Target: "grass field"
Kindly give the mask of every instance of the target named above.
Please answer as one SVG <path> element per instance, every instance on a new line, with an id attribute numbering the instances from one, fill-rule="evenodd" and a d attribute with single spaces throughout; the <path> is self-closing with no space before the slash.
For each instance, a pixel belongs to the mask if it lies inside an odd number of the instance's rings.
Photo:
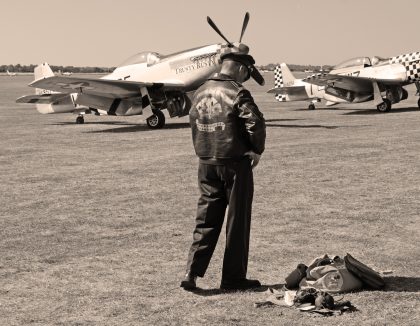
<path id="1" fill-rule="evenodd" d="M 26 85 L 32 78 L 28 76 L 0 77 L 0 325 L 394 325 L 420 325 L 420 315 L 420 116 L 414 87 L 408 87 L 410 99 L 394 106 L 390 113 L 380 115 L 369 103 L 306 110 L 307 102 L 277 103 L 266 91 L 273 85 L 273 75 L 266 75 L 267 86 L 248 85 L 267 121 L 267 137 L 266 150 L 255 172 L 255 188 L 249 269 L 248 277 L 260 279 L 265 286 L 281 288 L 285 277 L 300 262 L 306 263 L 324 253 L 343 256 L 347 252 L 379 271 L 392 270 L 392 274 L 386 277 L 387 287 L 384 291 L 364 291 L 345 295 L 360 311 L 336 317 L 316 317 L 283 307 L 254 308 L 253 303 L 265 298 L 264 292 L 224 293 L 219 291 L 224 240 L 222 235 L 206 276 L 198 281 L 201 290 L 194 294 L 179 289 L 192 236 L 198 192 L 196 181 L 197 160 L 194 154 L 187 118 L 167 120 L 167 129 L 150 132 L 140 117 L 102 117 L 86 116 L 84 125 L 75 125 L 73 115 L 40 115 L 34 107 L 13 103 L 18 96 L 33 93 Z"/>

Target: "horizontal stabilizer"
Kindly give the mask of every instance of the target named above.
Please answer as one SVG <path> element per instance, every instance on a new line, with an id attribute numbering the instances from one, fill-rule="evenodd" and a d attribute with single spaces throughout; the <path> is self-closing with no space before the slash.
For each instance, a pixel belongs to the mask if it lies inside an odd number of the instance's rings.
<path id="1" fill-rule="evenodd" d="M 69 95 L 69 94 L 58 93 L 54 93 L 55 94 L 30 95 L 22 96 L 16 100 L 16 103 L 24 103 L 43 104 L 53 104 L 58 102 L 70 96 Z"/>
<path id="2" fill-rule="evenodd" d="M 279 87 L 273 88 L 268 91 L 268 93 L 272 93 L 284 95 L 291 95 L 300 94 L 305 90 L 305 86 L 291 86 L 289 87 Z"/>

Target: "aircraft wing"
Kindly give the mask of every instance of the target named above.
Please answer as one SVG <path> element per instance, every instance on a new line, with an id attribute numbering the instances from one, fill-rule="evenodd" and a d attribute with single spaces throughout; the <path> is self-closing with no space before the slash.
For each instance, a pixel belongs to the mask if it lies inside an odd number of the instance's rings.
<path id="1" fill-rule="evenodd" d="M 69 96 L 69 94 L 65 93 L 56 93 L 54 94 L 49 94 L 33 95 L 29 95 L 23 96 L 17 99 L 15 103 L 22 103 L 51 104 L 55 103 Z"/>
<path id="2" fill-rule="evenodd" d="M 175 82 L 167 83 L 141 82 L 118 80 L 99 79 L 63 76 L 53 76 L 33 81 L 29 86 L 68 94 L 73 93 L 81 93 L 106 97 L 111 98 L 125 98 L 137 96 L 140 94 L 140 89 L 144 87 L 149 88 L 157 88 L 164 87 L 173 90 L 182 89 L 185 84 Z"/>
<path id="3" fill-rule="evenodd" d="M 381 80 L 376 80 L 363 77 L 333 74 L 321 74 L 309 76 L 302 81 L 319 86 L 328 86 L 347 90 L 355 92 L 361 92 L 361 93 L 374 91 L 373 90 L 372 82 L 374 81 L 381 82 Z"/>
<path id="4" fill-rule="evenodd" d="M 293 95 L 302 94 L 302 90 L 303 92 L 305 90 L 305 86 L 291 86 L 289 87 L 279 87 L 273 88 L 268 91 L 268 93 L 273 93 L 283 95 Z"/>

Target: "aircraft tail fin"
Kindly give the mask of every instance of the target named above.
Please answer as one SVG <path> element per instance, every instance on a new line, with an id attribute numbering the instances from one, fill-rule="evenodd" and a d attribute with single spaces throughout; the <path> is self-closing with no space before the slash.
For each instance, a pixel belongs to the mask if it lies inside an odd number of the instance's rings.
<path id="1" fill-rule="evenodd" d="M 275 74 L 275 87 L 282 87 L 287 86 L 285 87 L 291 86 L 293 85 L 296 78 L 295 77 L 290 70 L 286 63 L 282 63 L 281 65 L 276 67 Z"/>
<path id="2" fill-rule="evenodd" d="M 274 83 L 276 88 L 284 87 L 288 87 L 292 85 L 294 85 L 295 78 L 288 67 L 284 62 L 280 66 L 276 66 L 276 67 L 274 71 Z M 274 97 L 279 101 L 281 102 L 283 101 L 287 101 L 287 95 L 278 94 Z"/>
<path id="3" fill-rule="evenodd" d="M 34 68 L 34 74 L 35 80 L 36 80 L 48 77 L 54 76 L 54 74 L 48 63 L 43 63 Z M 35 91 L 36 94 L 50 94 L 53 92 L 43 89 L 36 88 Z"/>
<path id="4" fill-rule="evenodd" d="M 20 101 L 31 101 L 28 103 L 35 103 L 38 111 L 43 114 L 53 113 L 70 112 L 74 111 L 74 106 L 72 102 L 71 98 L 68 94 L 64 94 L 57 92 L 45 89 L 39 88 L 35 88 L 35 96 L 29 96 L 25 98 L 20 99 Z M 34 72 L 34 76 L 35 80 L 37 80 L 54 76 L 54 74 L 48 63 L 43 63 L 35 67 Z"/>
<path id="5" fill-rule="evenodd" d="M 52 76 L 54 75 L 48 63 L 43 63 L 35 67 L 34 72 L 34 76 L 35 80 L 36 80 Z M 53 108 L 53 104 L 49 103 L 48 104 L 44 104 L 36 103 L 36 105 L 37 111 L 43 114 L 54 112 Z M 35 94 L 38 95 L 51 94 L 53 93 L 49 90 L 37 88 L 35 90 Z"/>

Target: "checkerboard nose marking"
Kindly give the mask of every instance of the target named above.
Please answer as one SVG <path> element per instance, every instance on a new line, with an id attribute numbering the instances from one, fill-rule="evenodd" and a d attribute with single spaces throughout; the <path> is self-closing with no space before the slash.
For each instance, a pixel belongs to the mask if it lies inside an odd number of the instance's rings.
<path id="1" fill-rule="evenodd" d="M 420 52 L 412 52 L 414 53 L 410 53 L 397 56 L 390 59 L 391 64 L 398 63 L 402 64 L 406 69 L 407 73 L 407 80 L 410 81 L 415 81 L 420 80 Z"/>

